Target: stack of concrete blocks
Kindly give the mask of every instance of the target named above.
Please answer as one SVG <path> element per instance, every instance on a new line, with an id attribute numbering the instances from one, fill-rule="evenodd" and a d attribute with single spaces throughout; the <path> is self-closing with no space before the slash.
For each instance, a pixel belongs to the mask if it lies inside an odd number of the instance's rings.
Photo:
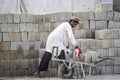
<path id="1" fill-rule="evenodd" d="M 88 50 L 96 51 L 98 52 L 98 56 L 101 57 L 109 57 L 117 59 L 114 61 L 108 60 L 103 62 L 97 65 L 101 68 L 101 74 L 105 73 L 108 74 L 120 73 L 120 65 L 118 61 L 120 56 L 119 54 L 120 54 L 119 50 L 120 46 L 119 45 L 120 25 L 120 13 L 116 12 L 94 12 L 96 13 L 91 12 L 89 13 L 84 13 L 84 16 L 81 17 L 80 13 L 75 13 L 74 15 L 80 18 L 81 20 L 78 28 L 75 28 L 78 30 L 75 30 L 75 35 L 77 39 L 77 41 L 81 48 L 83 53 L 84 53 Z M 88 31 L 91 31 L 96 32 L 90 35 L 93 36 L 88 38 L 86 34 L 89 32 Z M 81 24 L 81 22 L 85 22 L 85 24 Z M 86 32 L 84 31 L 80 31 L 82 30 L 83 30 L 83 29 L 87 31 Z M 81 34 L 84 34 L 84 36 L 82 35 Z M 80 35 L 78 36 L 79 33 Z"/>
<path id="2" fill-rule="evenodd" d="M 47 36 L 61 23 L 69 20 L 71 16 L 77 16 L 80 20 L 79 24 L 73 31 L 78 43 L 81 48 L 82 52 L 84 53 L 88 50 L 92 51 L 96 51 L 100 57 L 110 57 L 118 59 L 120 56 L 119 50 L 120 46 L 119 47 L 120 31 L 120 25 L 119 27 L 120 21 L 120 13 L 116 12 L 80 12 L 74 13 L 68 12 L 64 12 L 62 13 L 57 13 L 40 15 L 26 14 L 1 14 L 0 17 L 0 76 L 25 76 L 25 75 L 29 76 L 33 75 L 34 72 L 38 66 L 39 62 L 40 62 L 45 50 L 44 51 L 46 44 Z M 112 73 L 112 74 L 116 73 L 120 73 L 120 66 L 119 61 L 115 60 L 117 61 L 112 62 L 108 60 L 98 65 L 102 70 L 105 73 Z M 51 68 L 51 61 L 49 68 L 47 73 L 46 71 L 47 76 L 56 76 L 57 70 L 56 62 L 52 62 L 52 71 Z M 71 46 L 70 44 L 70 48 L 73 48 L 72 44 Z"/>

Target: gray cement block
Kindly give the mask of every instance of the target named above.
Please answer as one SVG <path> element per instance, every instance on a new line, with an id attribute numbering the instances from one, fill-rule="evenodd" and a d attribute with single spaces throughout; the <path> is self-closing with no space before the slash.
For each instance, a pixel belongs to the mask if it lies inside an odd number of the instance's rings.
<path id="1" fill-rule="evenodd" d="M 96 30 L 107 29 L 107 21 L 96 21 Z"/>
<path id="2" fill-rule="evenodd" d="M 114 57 L 115 59 L 114 65 L 116 66 L 120 66 L 120 60 L 119 62 L 120 57 Z"/>
<path id="3" fill-rule="evenodd" d="M 114 66 L 114 72 L 115 74 L 119 74 L 120 72 L 120 66 Z"/>
<path id="4" fill-rule="evenodd" d="M 110 3 L 104 2 L 102 3 L 101 4 L 101 11 L 104 11 L 102 12 L 107 11 L 113 11 L 113 3 Z"/>
<path id="5" fill-rule="evenodd" d="M 3 33 L 3 41 L 10 41 L 10 39 L 8 33 Z"/>
<path id="6" fill-rule="evenodd" d="M 107 14 L 106 12 L 95 12 L 95 20 L 106 20 Z"/>
<path id="7" fill-rule="evenodd" d="M 31 14 L 27 14 L 26 17 L 26 22 L 33 22 L 33 15 Z"/>
<path id="8" fill-rule="evenodd" d="M 7 22 L 9 23 L 13 23 L 14 19 L 14 14 L 7 14 Z"/>
<path id="9" fill-rule="evenodd" d="M 80 21 L 78 26 L 82 29 L 87 29 L 88 31 L 89 27 L 89 22 L 87 21 Z"/>
<path id="10" fill-rule="evenodd" d="M 95 31 L 95 35 L 96 39 L 118 39 L 119 37 L 119 30 L 115 29 L 105 29 L 103 30 L 99 30 Z"/>
<path id="11" fill-rule="evenodd" d="M 98 49 L 98 56 L 101 57 L 108 57 L 109 55 L 109 50 L 107 49 Z"/>
<path id="12" fill-rule="evenodd" d="M 20 14 L 14 14 L 14 23 L 20 23 Z"/>
<path id="13" fill-rule="evenodd" d="M 27 15 L 25 14 L 21 14 L 20 17 L 20 22 L 27 22 Z"/>
<path id="14" fill-rule="evenodd" d="M 38 24 L 32 24 L 32 28 L 33 30 L 31 31 L 35 32 L 38 32 Z"/>
<path id="15" fill-rule="evenodd" d="M 21 32 L 21 40 L 23 41 L 27 41 L 28 40 L 27 36 L 28 36 L 27 32 Z"/>
<path id="16" fill-rule="evenodd" d="M 117 56 L 117 48 L 109 48 L 109 57 L 113 57 Z"/>
<path id="17" fill-rule="evenodd" d="M 80 30 L 75 30 L 75 38 L 78 39 L 82 38 L 86 38 L 86 30 L 82 30 L 84 29 Z"/>
<path id="18" fill-rule="evenodd" d="M 114 19 L 112 20 L 116 21 L 120 21 L 120 13 L 118 12 L 114 12 Z"/>
<path id="19" fill-rule="evenodd" d="M 107 20 L 108 20 L 112 21 L 114 17 L 114 12 L 107 12 Z"/>
<path id="20" fill-rule="evenodd" d="M 95 19 L 95 15 L 94 12 L 89 12 L 89 20 L 94 20 Z"/>
<path id="21" fill-rule="evenodd" d="M 113 21 L 109 21 L 108 25 L 108 29 L 119 29 L 120 22 Z"/>
<path id="22" fill-rule="evenodd" d="M 35 27 L 31 26 L 34 24 L 31 23 L 26 23 L 26 31 L 29 32 L 33 32 L 33 28 Z"/>
<path id="23" fill-rule="evenodd" d="M 3 23 L 2 26 L 2 32 L 7 32 L 8 28 L 6 23 Z"/>
<path id="24" fill-rule="evenodd" d="M 19 32 L 20 31 L 19 24 L 14 24 L 14 32 Z"/>
<path id="25" fill-rule="evenodd" d="M 96 27 L 95 22 L 95 21 L 90 21 L 90 29 L 95 30 L 95 25 Z"/>
<path id="26" fill-rule="evenodd" d="M 7 32 L 13 32 L 14 30 L 14 24 L 10 23 L 10 25 L 8 22 L 7 27 Z"/>
<path id="27" fill-rule="evenodd" d="M 2 41 L 2 33 L 0 33 L 0 41 Z"/>
<path id="28" fill-rule="evenodd" d="M 19 32 L 17 32 L 14 34 L 15 38 L 14 36 L 15 40 L 16 41 L 20 41 L 21 40 L 21 36 Z"/>
<path id="29" fill-rule="evenodd" d="M 24 32 L 27 31 L 26 23 L 20 23 L 20 32 Z"/>
<path id="30" fill-rule="evenodd" d="M 114 67 L 112 66 L 107 66 L 107 74 L 113 74 L 114 72 Z"/>
<path id="31" fill-rule="evenodd" d="M 4 50 L 10 50 L 11 48 L 11 43 L 9 42 L 3 42 L 3 46 Z"/>
<path id="32" fill-rule="evenodd" d="M 46 22 L 44 28 L 45 26 L 45 30 L 46 32 L 50 32 L 51 30 L 51 25 L 49 21 L 47 24 Z"/>
<path id="33" fill-rule="evenodd" d="M 28 35 L 28 40 L 30 41 L 34 41 L 34 32 L 29 32 Z"/>
<path id="34" fill-rule="evenodd" d="M 34 36 L 35 41 L 40 41 L 40 40 L 41 36 L 40 38 L 40 33 L 36 32 L 35 31 Z"/>
<path id="35" fill-rule="evenodd" d="M 119 39 L 115 39 L 114 42 L 114 48 L 119 48 L 120 46 L 120 40 Z"/>

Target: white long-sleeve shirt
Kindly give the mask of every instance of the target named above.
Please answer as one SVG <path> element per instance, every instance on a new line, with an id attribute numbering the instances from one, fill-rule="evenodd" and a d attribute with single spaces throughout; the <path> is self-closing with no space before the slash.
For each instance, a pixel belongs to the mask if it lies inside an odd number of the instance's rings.
<path id="1" fill-rule="evenodd" d="M 58 48 L 58 55 L 57 56 L 60 54 L 61 50 L 66 50 L 66 46 L 68 46 L 68 42 L 70 41 L 73 45 L 76 45 L 77 44 L 75 39 L 73 33 L 71 25 L 67 22 L 65 22 L 60 25 L 54 30 L 52 31 L 54 32 L 51 32 L 47 39 L 46 46 L 46 51 L 50 52 L 51 54 L 52 52 L 53 46 L 57 46 Z M 56 54 L 52 54 L 55 56 L 56 56 Z"/>

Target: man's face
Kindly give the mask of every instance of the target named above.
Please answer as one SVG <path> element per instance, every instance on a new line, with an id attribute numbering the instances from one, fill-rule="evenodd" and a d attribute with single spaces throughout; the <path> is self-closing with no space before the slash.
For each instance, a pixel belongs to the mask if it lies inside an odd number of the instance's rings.
<path id="1" fill-rule="evenodd" d="M 71 25 L 73 29 L 74 28 L 78 25 L 78 22 L 76 21 L 71 21 Z"/>

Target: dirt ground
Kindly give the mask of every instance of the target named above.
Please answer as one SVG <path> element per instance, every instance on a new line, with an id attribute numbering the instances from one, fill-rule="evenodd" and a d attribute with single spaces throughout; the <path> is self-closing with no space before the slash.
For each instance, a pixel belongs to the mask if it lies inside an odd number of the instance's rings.
<path id="1" fill-rule="evenodd" d="M 103 75 L 89 76 L 84 77 L 86 78 L 80 79 L 81 78 L 77 79 L 70 79 L 73 80 L 120 80 L 120 74 L 116 74 L 118 75 Z M 25 76 L 23 77 L 1 77 L 0 80 L 69 80 L 67 79 L 62 79 L 58 77 L 46 78 L 42 78 L 31 76 L 32 77 Z"/>

